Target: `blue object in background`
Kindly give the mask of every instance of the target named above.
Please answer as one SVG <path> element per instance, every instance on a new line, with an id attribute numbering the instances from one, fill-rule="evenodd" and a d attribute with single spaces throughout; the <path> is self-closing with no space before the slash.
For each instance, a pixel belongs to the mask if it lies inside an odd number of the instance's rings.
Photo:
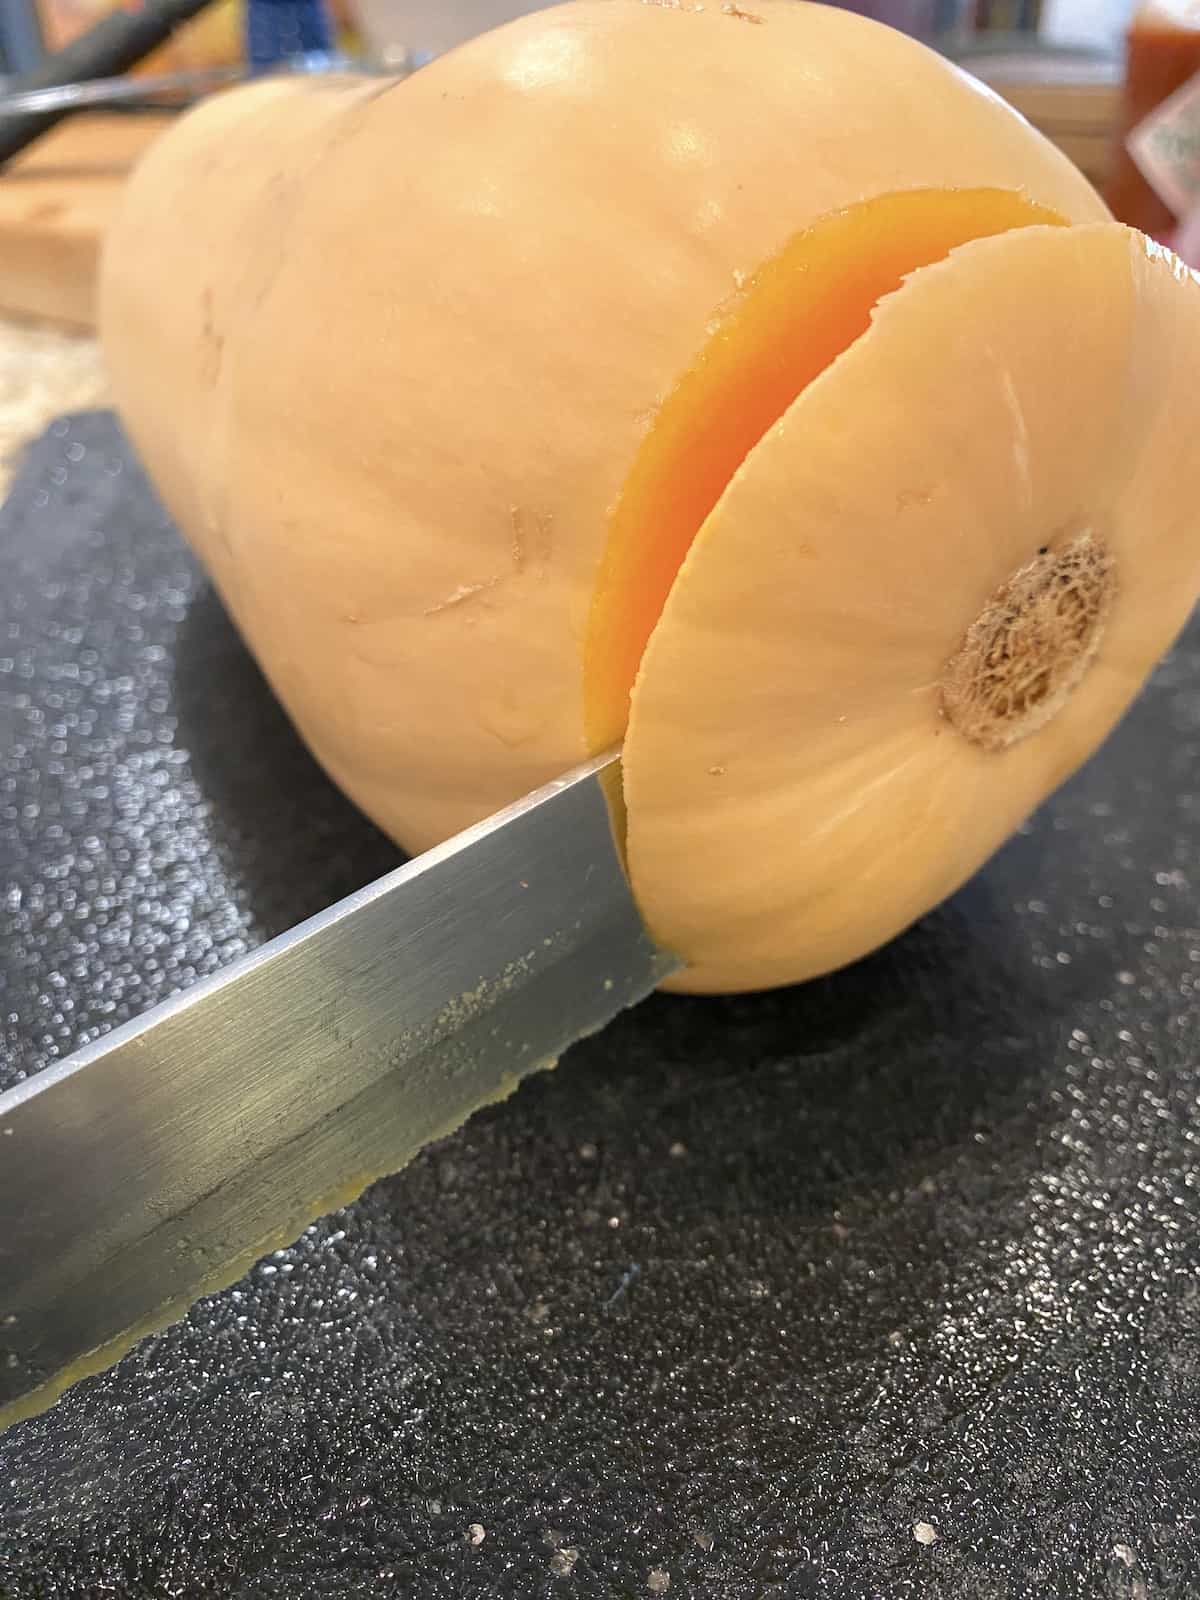
<path id="1" fill-rule="evenodd" d="M 34 0 L 0 0 L 0 75 L 15 75 L 32 71 L 43 59 L 43 46 L 38 14 Z"/>
<path id="2" fill-rule="evenodd" d="M 316 59 L 332 59 L 335 49 L 333 28 L 323 0 L 246 0 L 246 59 L 251 72 L 262 72 L 301 58 L 315 64 Z"/>

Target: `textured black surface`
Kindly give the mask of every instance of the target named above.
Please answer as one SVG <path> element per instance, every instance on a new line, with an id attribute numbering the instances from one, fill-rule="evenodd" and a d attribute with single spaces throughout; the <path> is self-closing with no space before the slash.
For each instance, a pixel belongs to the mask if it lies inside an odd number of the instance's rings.
<path id="1" fill-rule="evenodd" d="M 1194 630 L 1104 753 L 954 902 L 883 954 L 836 978 L 792 991 L 720 1002 L 657 998 L 334 1219 L 38 1418 L 0 1436 L 0 1595 L 31 1596 L 638 1596 L 664 1592 L 712 1596 L 1146 1596 L 1200 1594 L 1200 1096 L 1196 985 L 1200 977 L 1200 636 Z M 63 423 L 33 452 L 0 523 L 0 980 L 8 1083 L 388 866 L 391 851 L 322 780 L 296 742 L 104 416 Z"/>

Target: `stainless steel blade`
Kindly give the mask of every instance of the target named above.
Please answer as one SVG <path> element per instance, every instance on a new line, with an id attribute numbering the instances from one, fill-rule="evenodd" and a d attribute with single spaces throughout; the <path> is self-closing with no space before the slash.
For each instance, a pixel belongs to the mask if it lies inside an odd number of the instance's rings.
<path id="1" fill-rule="evenodd" d="M 75 1379 L 112 1364 L 141 1336 L 176 1319 L 200 1296 L 229 1285 L 265 1252 L 295 1240 L 305 1226 L 461 1123 L 648 992 L 679 964 L 650 940 L 638 916 L 615 847 L 602 784 L 617 765 L 614 755 L 581 768 L 343 901 L 217 975 L 0 1097 L 0 1427 L 44 1408 Z"/>

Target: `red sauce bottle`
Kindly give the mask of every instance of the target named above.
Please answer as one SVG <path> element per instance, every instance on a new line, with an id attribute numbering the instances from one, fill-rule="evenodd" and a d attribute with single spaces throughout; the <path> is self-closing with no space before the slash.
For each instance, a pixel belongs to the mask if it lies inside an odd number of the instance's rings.
<path id="1" fill-rule="evenodd" d="M 1104 198 L 1118 220 L 1160 239 L 1172 236 L 1179 221 L 1146 180 L 1126 148 L 1126 137 L 1145 117 L 1200 70 L 1200 0 L 1159 0 L 1141 6 L 1128 29 L 1125 88 L 1117 147 Z"/>

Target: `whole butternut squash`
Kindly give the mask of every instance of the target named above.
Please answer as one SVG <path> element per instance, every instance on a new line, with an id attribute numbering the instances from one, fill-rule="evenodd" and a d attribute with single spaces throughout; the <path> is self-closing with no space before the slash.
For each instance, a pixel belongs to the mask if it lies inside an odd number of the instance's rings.
<path id="1" fill-rule="evenodd" d="M 952 890 L 1104 736 L 1184 620 L 1200 583 L 1199 456 L 1190 392 L 1200 363 L 1200 289 L 1175 260 L 1112 222 L 1085 180 L 1014 112 L 932 52 L 864 18 L 800 0 L 578 0 L 496 30 L 395 84 L 343 80 L 266 83 L 218 96 L 182 120 L 141 165 L 106 247 L 101 327 L 119 407 L 150 470 L 315 755 L 362 808 L 411 851 L 436 842 L 608 744 L 623 739 L 629 874 L 649 926 L 691 962 L 684 987 L 752 988 L 813 975 L 870 950 Z"/>

